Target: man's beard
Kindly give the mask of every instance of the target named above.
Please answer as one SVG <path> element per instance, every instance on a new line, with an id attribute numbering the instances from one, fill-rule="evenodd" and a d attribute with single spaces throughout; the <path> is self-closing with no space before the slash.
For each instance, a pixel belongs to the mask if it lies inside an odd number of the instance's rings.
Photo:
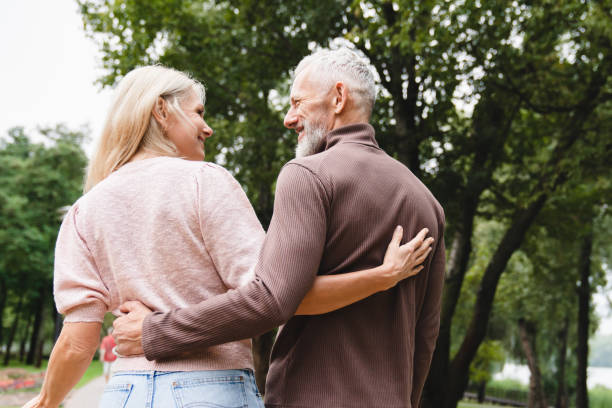
<path id="1" fill-rule="evenodd" d="M 296 158 L 299 158 L 311 155 L 317 153 L 317 148 L 327 133 L 327 129 L 320 123 L 311 123 L 305 120 L 304 121 L 304 135 L 301 141 L 298 142 L 295 154 Z"/>

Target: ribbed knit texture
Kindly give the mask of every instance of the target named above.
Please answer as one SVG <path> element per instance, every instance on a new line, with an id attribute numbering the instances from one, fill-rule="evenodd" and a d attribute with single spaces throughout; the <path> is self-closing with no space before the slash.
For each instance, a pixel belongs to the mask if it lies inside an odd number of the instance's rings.
<path id="1" fill-rule="evenodd" d="M 116 309 L 126 300 L 139 300 L 154 310 L 167 311 L 214 297 L 251 280 L 254 276 L 252 271 L 264 237 L 264 233 L 249 202 L 240 186 L 226 170 L 214 164 L 193 162 L 174 158 L 161 157 L 128 163 L 112 174 L 75 203 L 64 220 L 57 241 L 55 262 L 54 291 L 58 311 L 66 315 L 65 322 L 101 321 L 108 310 L 120 314 Z M 115 370 L 143 370 L 184 371 L 252 368 L 250 340 L 243 340 L 207 348 L 194 348 L 191 353 L 155 362 L 139 357 L 117 359 Z"/>
<path id="2" fill-rule="evenodd" d="M 365 123 L 341 128 L 328 134 L 319 154 L 294 160 L 285 165 L 278 178 L 273 217 L 255 271 L 257 278 L 249 284 L 188 308 L 150 315 L 144 322 L 143 343 L 147 358 L 154 359 L 171 356 L 176 353 L 253 336 L 285 322 L 274 345 L 266 387 L 266 407 L 411 407 L 419 398 L 429 367 L 438 331 L 445 258 L 443 241 L 444 215 L 441 207 L 428 190 L 406 167 L 383 152 L 375 142 L 373 128 Z M 420 274 L 390 289 L 333 312 L 316 316 L 292 316 L 317 275 L 343 273 L 378 266 L 381 262 L 396 225 L 403 225 L 405 241 L 426 226 L 436 240 L 434 249 Z"/>

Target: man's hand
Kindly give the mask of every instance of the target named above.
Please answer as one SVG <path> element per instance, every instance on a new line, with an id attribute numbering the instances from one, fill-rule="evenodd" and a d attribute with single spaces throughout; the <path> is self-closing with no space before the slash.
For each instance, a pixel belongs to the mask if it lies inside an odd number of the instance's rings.
<path id="1" fill-rule="evenodd" d="M 139 301 L 127 301 L 120 306 L 119 310 L 126 314 L 116 319 L 113 324 L 113 336 L 117 345 L 115 349 L 117 354 L 124 356 L 142 355 L 144 352 L 142 346 L 142 328 L 145 317 L 153 312 Z"/>

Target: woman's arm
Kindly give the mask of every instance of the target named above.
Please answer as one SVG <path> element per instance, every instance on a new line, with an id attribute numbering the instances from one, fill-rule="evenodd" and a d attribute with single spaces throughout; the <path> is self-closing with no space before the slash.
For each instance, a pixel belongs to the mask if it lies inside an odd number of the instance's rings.
<path id="1" fill-rule="evenodd" d="M 38 408 L 57 407 L 82 376 L 88 367 L 98 347 L 100 333 L 102 324 L 98 322 L 76 322 L 72 323 L 65 323 L 58 340 L 52 351 L 41 391 L 37 397 L 25 404 L 22 408 Z"/>
<path id="2" fill-rule="evenodd" d="M 313 315 L 327 313 L 338 309 L 363 299 L 377 292 L 386 290 L 394 286 L 400 281 L 416 274 L 424 267 L 421 265 L 431 250 L 432 238 L 424 239 L 429 230 L 423 229 L 409 242 L 403 245 L 399 245 L 403 235 L 402 226 L 397 226 L 384 258 L 383 264 L 375 268 L 345 274 L 318 276 L 315 280 L 313 286 L 304 298 L 296 311 L 296 315 Z"/>

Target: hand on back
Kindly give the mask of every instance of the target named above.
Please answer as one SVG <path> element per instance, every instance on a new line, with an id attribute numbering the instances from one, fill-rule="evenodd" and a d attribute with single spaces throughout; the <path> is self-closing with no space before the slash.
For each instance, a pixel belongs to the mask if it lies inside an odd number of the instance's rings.
<path id="1" fill-rule="evenodd" d="M 387 249 L 382 265 L 388 269 L 389 288 L 393 287 L 400 281 L 413 276 L 419 273 L 424 268 L 423 263 L 431 251 L 431 246 L 434 241 L 432 237 L 426 238 L 429 229 L 423 228 L 413 239 L 403 245 L 399 245 L 403 236 L 403 228 L 399 225 L 395 230 L 391 241 Z"/>

